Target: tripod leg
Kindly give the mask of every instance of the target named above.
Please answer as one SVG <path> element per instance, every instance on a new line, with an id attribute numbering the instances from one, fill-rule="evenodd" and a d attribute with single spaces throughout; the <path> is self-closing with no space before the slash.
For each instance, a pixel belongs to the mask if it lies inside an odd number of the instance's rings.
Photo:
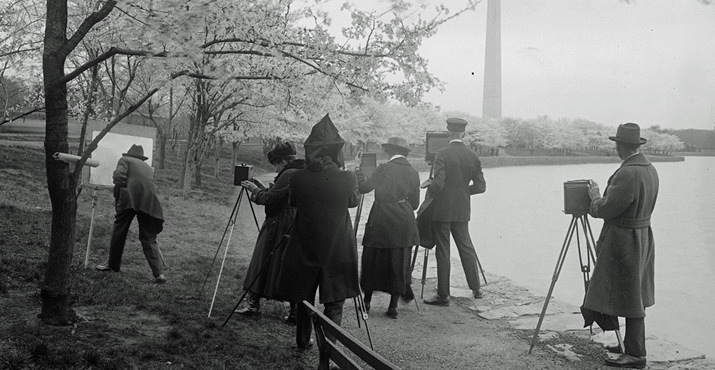
<path id="1" fill-rule="evenodd" d="M 417 257 L 420 246 L 421 245 L 416 245 L 415 248 L 412 259 L 411 264 L 410 270 L 411 272 L 415 270 L 414 269 L 416 262 Z"/>
<path id="2" fill-rule="evenodd" d="M 476 253 L 476 248 L 475 250 L 475 254 L 479 270 L 480 270 L 482 277 L 484 280 L 484 285 L 488 285 L 488 283 L 484 273 L 484 271 L 481 264 L 478 256 Z"/>
<path id="3" fill-rule="evenodd" d="M 363 322 L 364 322 L 366 331 L 371 349 L 374 350 L 372 341 L 371 337 L 367 320 L 368 320 L 368 313 L 367 313 L 363 298 L 362 297 L 362 292 L 359 293 L 361 294 L 357 296 L 357 300 L 361 314 Z M 359 321 L 358 319 L 358 323 L 359 325 Z"/>
<path id="4" fill-rule="evenodd" d="M 224 253 L 222 262 L 220 267 L 215 289 L 213 295 L 208 315 L 209 319 L 210 317 L 215 300 L 222 273 L 224 267 L 227 254 L 229 248 L 232 235 L 235 225 L 235 219 L 234 217 L 231 227 L 229 235 Z M 240 207 L 241 197 L 241 192 L 239 196 L 237 211 Z M 236 211 L 236 216 L 238 213 Z"/>
<path id="5" fill-rule="evenodd" d="M 358 325 L 358 328 L 360 328 L 361 312 L 361 309 L 358 304 L 357 298 L 355 296 L 353 299 L 356 316 L 356 320 Z"/>
<path id="6" fill-rule="evenodd" d="M 570 242 L 576 227 L 576 216 L 574 216 L 571 221 L 568 231 L 561 250 L 557 262 L 552 278 L 551 284 L 546 297 L 531 343 L 530 348 L 528 353 L 531 354 L 539 333 L 544 317 L 546 311 L 557 280 L 566 257 Z"/>
<path id="7" fill-rule="evenodd" d="M 200 290 L 199 292 L 199 296 L 202 296 L 207 281 L 217 257 L 224 239 L 229 228 L 233 223 L 234 218 L 237 213 L 238 206 L 241 198 L 242 191 L 237 198 L 232 211 L 230 215 L 224 232 L 221 238 L 217 248 L 213 259 Z"/>
<path id="8" fill-rule="evenodd" d="M 426 280 L 427 262 L 428 264 L 429 249 L 425 248 L 423 266 L 422 276 L 421 283 L 422 285 L 420 298 L 423 298 L 424 291 Z"/>
<path id="9" fill-rule="evenodd" d="M 364 196 L 364 194 L 361 194 L 357 209 L 355 218 L 353 232 L 354 230 L 354 235 L 356 238 L 357 234 L 358 228 L 362 210 L 363 206 Z"/>
<path id="10" fill-rule="evenodd" d="M 625 354 L 625 348 L 624 343 L 621 336 L 620 329 L 616 329 L 615 331 L 618 342 L 618 344 L 621 350 L 621 353 Z"/>
<path id="11" fill-rule="evenodd" d="M 258 231 L 260 231 L 260 228 L 253 205 L 250 199 L 250 195 L 247 194 L 247 196 L 248 201 L 252 214 L 252 215 Z M 247 193 L 249 192 L 245 189 L 247 188 L 242 188 L 242 192 L 244 192 L 244 190 Z"/>

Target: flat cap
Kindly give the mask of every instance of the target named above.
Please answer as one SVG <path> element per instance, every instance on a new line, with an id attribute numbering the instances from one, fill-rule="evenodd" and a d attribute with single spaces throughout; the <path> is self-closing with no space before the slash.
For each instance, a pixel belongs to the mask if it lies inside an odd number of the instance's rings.
<path id="1" fill-rule="evenodd" d="M 459 118 L 449 118 L 446 120 L 447 124 L 447 128 L 449 131 L 458 132 L 464 132 L 465 130 L 465 126 L 467 125 L 467 121 L 463 119 Z"/>

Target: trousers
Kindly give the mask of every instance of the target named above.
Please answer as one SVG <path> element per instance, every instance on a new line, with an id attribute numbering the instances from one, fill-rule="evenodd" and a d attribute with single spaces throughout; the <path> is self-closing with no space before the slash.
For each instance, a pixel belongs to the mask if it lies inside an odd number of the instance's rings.
<path id="1" fill-rule="evenodd" d="M 297 347 L 302 349 L 307 348 L 312 331 L 312 323 L 309 310 L 302 302 L 297 302 L 296 313 L 296 341 Z M 328 302 L 324 303 L 324 315 L 339 326 L 341 325 L 343 313 L 344 300 L 334 302 Z M 304 299 L 314 306 L 315 298 L 318 286 L 317 281 L 316 282 L 311 290 L 310 298 Z M 330 338 L 329 339 L 334 340 L 334 338 Z"/>
<path id="2" fill-rule="evenodd" d="M 450 259 L 450 232 L 454 239 L 464 271 L 469 288 L 474 291 L 479 290 L 480 288 L 479 272 L 477 259 L 477 255 L 471 240 L 468 228 L 468 222 L 435 222 L 433 226 L 433 235 L 436 246 L 437 274 L 438 279 L 437 286 L 437 294 L 442 297 L 449 297 L 450 293 L 450 272 L 451 268 Z"/>
<path id="3" fill-rule="evenodd" d="M 153 276 L 156 277 L 163 273 L 163 264 L 157 242 L 157 235 L 163 230 L 163 220 L 155 218 L 145 213 L 136 211 L 130 208 L 116 213 L 111 240 L 110 247 L 108 265 L 113 271 L 120 271 L 122 257 L 128 232 L 131 224 L 136 215 L 139 226 L 139 239 L 142 246 L 143 252 L 152 271 Z"/>

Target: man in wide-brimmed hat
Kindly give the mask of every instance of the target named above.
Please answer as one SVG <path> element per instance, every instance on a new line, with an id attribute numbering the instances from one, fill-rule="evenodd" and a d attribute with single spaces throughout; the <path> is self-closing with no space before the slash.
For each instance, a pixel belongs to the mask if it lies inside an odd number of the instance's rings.
<path id="1" fill-rule="evenodd" d="M 163 228 L 164 217 L 154 181 L 153 169 L 145 161 L 149 158 L 144 155 L 143 146 L 134 144 L 118 161 L 113 177 L 116 213 L 110 247 L 108 263 L 104 265 L 97 265 L 97 270 L 119 272 L 127 234 L 130 226 L 136 215 L 139 225 L 139 239 L 156 283 L 166 283 L 166 278 L 163 273 L 164 263 L 156 239 Z"/>
<path id="2" fill-rule="evenodd" d="M 584 301 L 582 311 L 588 327 L 595 320 L 605 330 L 618 329 L 617 317 L 626 317 L 626 332 L 624 340 L 624 353 L 616 359 L 606 358 L 606 365 L 617 367 L 645 368 L 646 364 L 645 331 L 645 308 L 654 305 L 654 242 L 650 219 L 658 196 L 659 181 L 657 171 L 648 159 L 638 149 L 647 140 L 640 137 L 640 127 L 634 123 L 626 123 L 618 126 L 616 135 L 608 138 L 615 142 L 617 153 L 623 161 L 618 170 L 609 178 L 607 186 L 602 197 L 596 183 L 592 181 L 588 191 L 591 198 L 590 215 L 605 220 L 596 247 L 597 260 Z M 607 347 L 612 352 L 622 352 L 621 347 Z M 604 322 L 609 326 L 614 322 L 616 327 L 603 327 Z"/>

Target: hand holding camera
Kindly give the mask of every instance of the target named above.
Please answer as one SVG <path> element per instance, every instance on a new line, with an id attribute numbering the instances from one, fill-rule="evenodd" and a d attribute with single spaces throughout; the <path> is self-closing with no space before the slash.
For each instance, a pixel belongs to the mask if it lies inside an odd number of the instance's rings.
<path id="1" fill-rule="evenodd" d="M 588 189 L 588 193 L 591 200 L 597 199 L 601 197 L 600 192 L 600 190 L 598 184 L 594 181 L 593 180 L 589 180 Z"/>
<path id="2" fill-rule="evenodd" d="M 257 190 L 262 190 L 266 189 L 266 187 L 260 180 L 255 178 L 250 178 L 252 179 L 245 180 L 240 183 L 244 188 L 251 192 L 255 192 Z"/>

